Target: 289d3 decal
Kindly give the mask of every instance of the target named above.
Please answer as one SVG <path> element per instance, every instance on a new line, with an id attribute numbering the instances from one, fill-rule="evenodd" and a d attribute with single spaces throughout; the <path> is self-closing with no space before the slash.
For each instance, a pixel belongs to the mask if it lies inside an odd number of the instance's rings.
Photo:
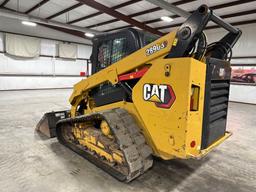
<path id="1" fill-rule="evenodd" d="M 143 99 L 146 101 L 154 102 L 157 107 L 164 108 L 170 108 L 174 102 L 176 98 L 175 94 L 171 86 L 166 84 L 162 84 L 158 85 L 154 84 L 144 84 L 143 89 Z"/>

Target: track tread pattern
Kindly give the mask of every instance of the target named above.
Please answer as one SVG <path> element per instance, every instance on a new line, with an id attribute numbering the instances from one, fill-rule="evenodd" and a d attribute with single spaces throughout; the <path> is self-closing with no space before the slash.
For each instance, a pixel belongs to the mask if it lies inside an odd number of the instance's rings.
<path id="1" fill-rule="evenodd" d="M 134 179 L 142 174 L 149 169 L 153 165 L 152 152 L 151 148 L 147 145 L 145 139 L 133 117 L 125 110 L 120 108 L 115 108 L 117 109 L 113 109 L 99 112 L 88 115 L 79 116 L 74 118 L 69 118 L 61 120 L 57 123 L 57 136 L 60 142 L 86 158 L 119 180 L 128 182 Z M 89 157 L 88 154 L 83 154 L 82 149 L 77 149 L 66 141 L 64 141 L 59 130 L 66 125 L 70 125 L 77 122 L 83 122 L 94 119 L 100 117 L 105 119 L 108 123 L 110 127 L 116 138 L 120 148 L 123 153 L 127 163 L 128 169 L 129 170 L 127 175 L 122 175 L 122 173 L 115 173 L 112 167 L 107 168 L 105 162 L 100 162 L 98 158 L 93 160 L 93 157 Z"/>

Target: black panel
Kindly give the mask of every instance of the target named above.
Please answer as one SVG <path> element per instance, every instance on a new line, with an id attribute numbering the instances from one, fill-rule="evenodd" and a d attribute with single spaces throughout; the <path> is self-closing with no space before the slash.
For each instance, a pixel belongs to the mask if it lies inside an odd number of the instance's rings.
<path id="1" fill-rule="evenodd" d="M 230 63 L 219 59 L 209 58 L 206 63 L 207 65 L 206 81 L 205 100 L 204 106 L 203 127 L 202 140 L 202 144 L 201 148 L 204 149 L 220 138 L 224 136 L 226 130 L 227 112 L 228 106 L 229 88 L 230 84 L 231 70 Z"/>
<path id="2" fill-rule="evenodd" d="M 109 84 L 105 84 L 98 88 L 93 90 L 92 92 L 92 96 L 94 99 L 96 107 L 97 107 L 108 104 L 128 99 L 128 96 L 126 92 L 123 88 L 124 87 L 118 86 L 120 85 L 113 86 Z"/>

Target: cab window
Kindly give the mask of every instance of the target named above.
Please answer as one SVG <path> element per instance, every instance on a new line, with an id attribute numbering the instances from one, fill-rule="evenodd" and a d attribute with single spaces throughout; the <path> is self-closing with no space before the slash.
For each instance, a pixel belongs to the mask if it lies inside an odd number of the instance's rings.
<path id="1" fill-rule="evenodd" d="M 100 68 L 101 69 L 105 68 L 113 63 L 114 63 L 120 60 L 124 57 L 125 57 L 127 53 L 126 48 L 127 43 L 126 38 L 117 38 L 113 40 L 109 40 L 105 41 L 99 46 L 98 51 L 98 64 Z"/>
<path id="2" fill-rule="evenodd" d="M 112 48 L 111 63 L 114 63 L 122 59 L 126 54 L 126 38 L 120 38 L 113 40 Z"/>
<path id="3" fill-rule="evenodd" d="M 113 42 L 109 41 L 107 41 L 103 42 L 99 47 L 98 52 L 98 64 L 101 69 L 102 69 L 110 65 L 111 48 L 111 43 Z"/>

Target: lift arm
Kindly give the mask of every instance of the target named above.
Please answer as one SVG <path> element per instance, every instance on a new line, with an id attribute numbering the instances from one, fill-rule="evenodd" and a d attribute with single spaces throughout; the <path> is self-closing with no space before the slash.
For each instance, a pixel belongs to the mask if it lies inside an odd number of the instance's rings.
<path id="1" fill-rule="evenodd" d="M 212 21 L 221 27 L 227 30 L 229 33 L 219 41 L 221 43 L 216 44 L 210 51 L 208 50 L 208 54 L 216 58 L 223 59 L 227 54 L 226 52 L 220 51 L 220 45 L 223 50 L 230 50 L 234 45 L 237 41 L 241 35 L 241 31 L 223 20 L 223 19 L 215 15 L 212 10 L 209 9 L 207 5 L 202 5 L 184 22 L 178 30 L 176 34 L 176 38 L 175 43 L 172 47 L 169 54 L 166 58 L 170 58 L 185 57 L 189 56 L 189 53 L 195 45 L 203 33 L 203 30 L 205 30 L 207 24 Z"/>

